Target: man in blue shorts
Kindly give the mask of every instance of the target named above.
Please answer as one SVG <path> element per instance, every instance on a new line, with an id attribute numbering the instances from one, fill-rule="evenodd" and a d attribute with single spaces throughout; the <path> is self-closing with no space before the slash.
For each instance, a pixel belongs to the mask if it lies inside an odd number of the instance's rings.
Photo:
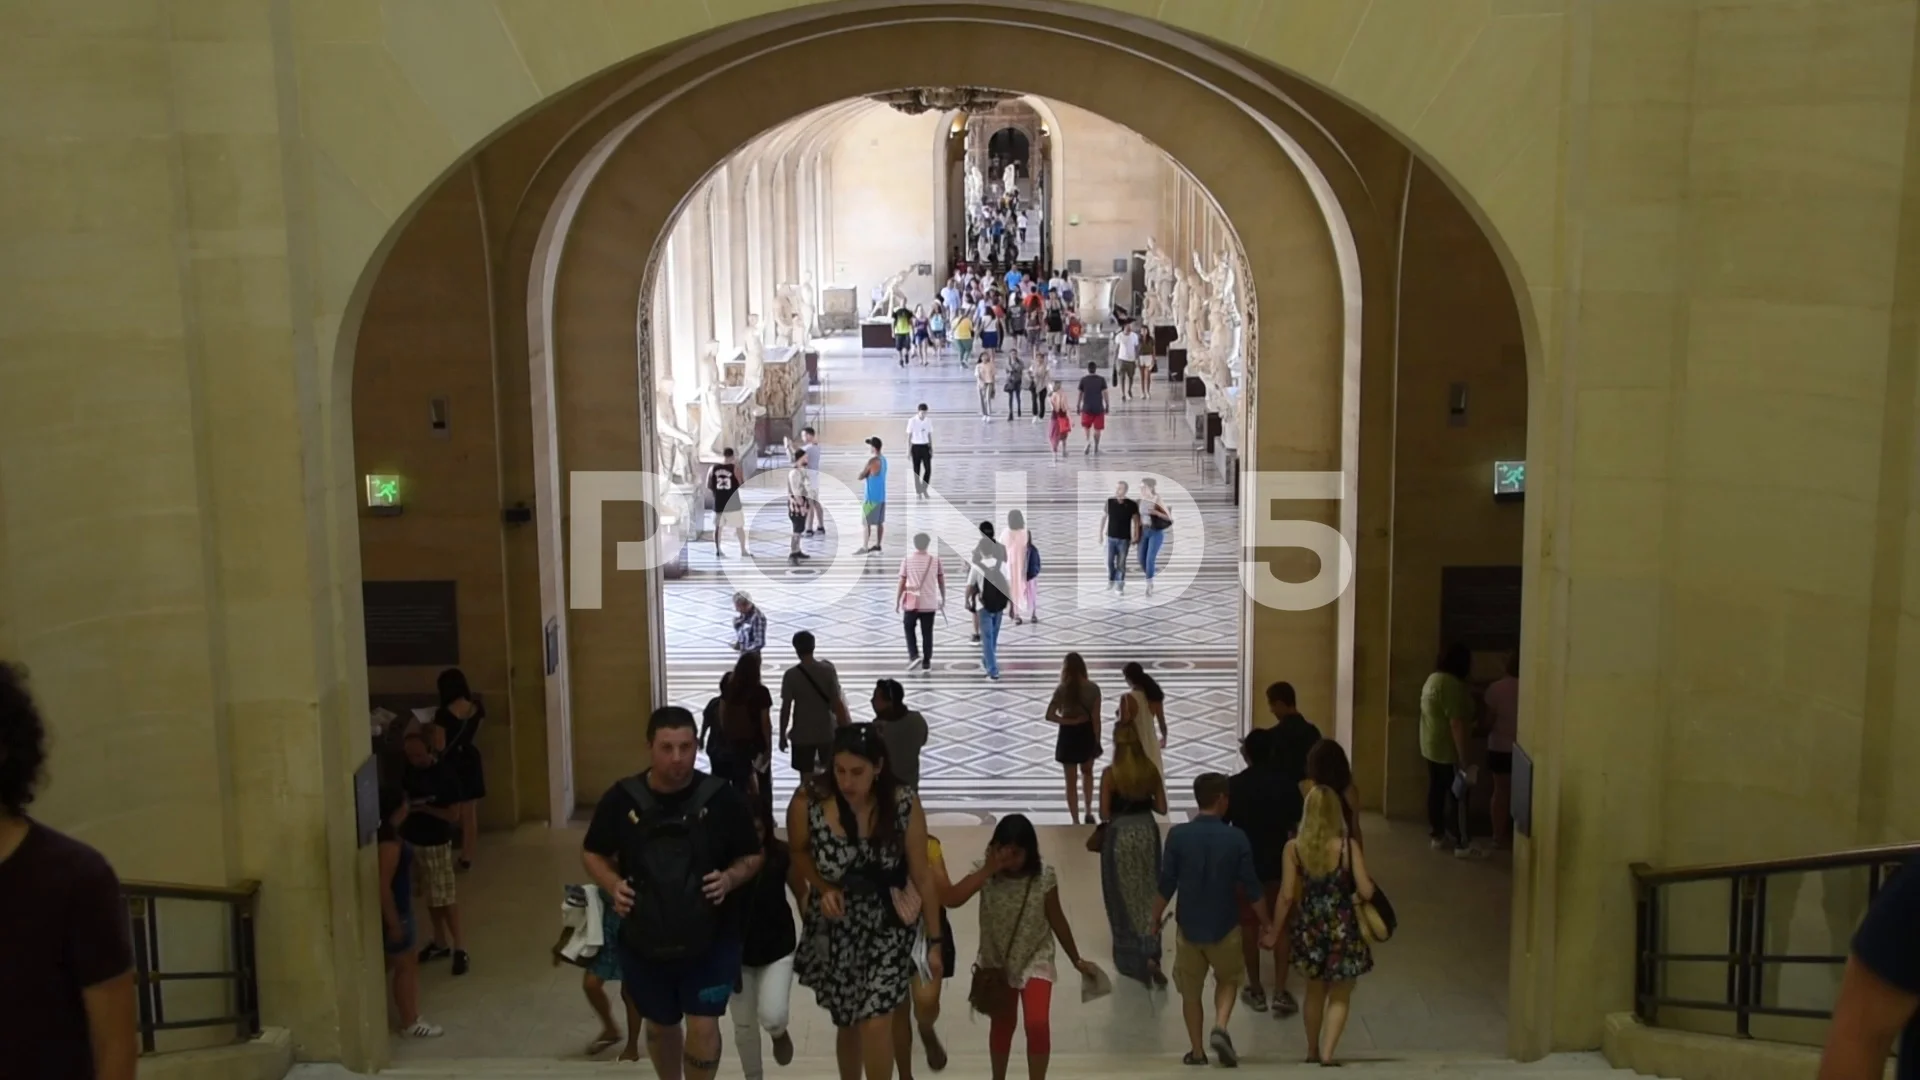
<path id="1" fill-rule="evenodd" d="M 728 782 L 696 771 L 696 724 L 691 712 L 676 705 L 656 709 L 647 724 L 651 764 L 646 771 L 617 783 L 600 799 L 583 843 L 583 865 L 593 881 L 611 897 L 622 924 L 617 944 L 623 991 L 644 1022 L 647 1048 L 658 1080 L 712 1080 L 722 1049 L 719 1025 L 741 973 L 743 940 L 742 913 L 728 896 L 750 883 L 762 864 L 761 845 L 745 796 Z"/>

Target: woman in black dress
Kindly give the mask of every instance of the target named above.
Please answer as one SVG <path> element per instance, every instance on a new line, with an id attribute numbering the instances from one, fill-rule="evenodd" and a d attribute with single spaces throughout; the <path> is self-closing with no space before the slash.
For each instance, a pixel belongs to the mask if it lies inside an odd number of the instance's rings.
<path id="1" fill-rule="evenodd" d="M 477 843 L 477 803 L 486 796 L 484 766 L 475 739 L 485 717 L 484 708 L 473 697 L 464 673 L 455 667 L 439 674 L 437 686 L 440 703 L 435 713 L 432 745 L 442 760 L 448 763 L 456 779 L 459 795 L 460 833 L 459 870 L 470 869 Z"/>
<path id="2" fill-rule="evenodd" d="M 1100 723 L 1100 689 L 1090 678 L 1084 659 L 1075 651 L 1065 656 L 1061 680 L 1047 708 L 1046 720 L 1058 725 L 1055 760 L 1064 766 L 1066 794 L 1070 817 L 1081 821 L 1079 791 L 1084 790 L 1086 797 L 1085 824 L 1095 824 L 1096 792 L 1093 777 L 1093 763 L 1101 756 Z"/>

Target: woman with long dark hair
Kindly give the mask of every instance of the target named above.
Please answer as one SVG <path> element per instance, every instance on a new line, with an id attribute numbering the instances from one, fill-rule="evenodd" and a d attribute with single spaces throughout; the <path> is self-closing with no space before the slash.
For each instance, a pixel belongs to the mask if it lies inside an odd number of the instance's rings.
<path id="1" fill-rule="evenodd" d="M 794 796 L 786 815 L 795 875 L 809 889 L 803 907 L 803 928 L 795 967 L 801 985 L 813 988 L 820 1005 L 828 1011 L 837 1030 L 836 1051 L 841 1076 L 886 1080 L 894 1069 L 894 1026 L 908 1006 L 918 926 L 926 935 L 928 973 L 937 978 L 943 974 L 940 893 L 931 873 L 925 816 L 917 797 L 886 768 L 885 742 L 872 724 L 855 724 L 837 730 L 829 770 L 806 783 Z"/>
<path id="2" fill-rule="evenodd" d="M 460 798 L 458 805 L 460 834 L 458 869 L 469 870 L 477 845 L 477 803 L 487 795 L 483 763 L 475 741 L 485 715 L 484 708 L 474 700 L 464 673 L 458 668 L 448 668 L 437 677 L 439 704 L 434 717 L 431 744 L 441 760 L 447 762 L 455 778 Z"/>
<path id="3" fill-rule="evenodd" d="M 1090 678 L 1084 658 L 1075 651 L 1064 657 L 1061 678 L 1047 708 L 1046 720 L 1057 725 L 1056 761 L 1064 767 L 1067 804 L 1071 818 L 1081 821 L 1079 793 L 1083 787 L 1087 795 L 1084 822 L 1093 825 L 1095 816 L 1093 774 L 1093 763 L 1101 754 L 1100 726 L 1100 689 Z"/>
<path id="4" fill-rule="evenodd" d="M 1300 785 L 1303 799 L 1316 787 L 1326 787 L 1339 797 L 1348 832 L 1357 844 L 1363 839 L 1358 811 L 1359 795 L 1353 779 L 1349 759 L 1343 747 L 1336 740 L 1324 738 L 1313 745 L 1306 758 L 1306 778 Z"/>
<path id="5" fill-rule="evenodd" d="M 725 748 L 724 765 L 715 762 L 716 772 L 736 785 L 759 812 L 772 815 L 771 758 L 772 745 L 771 694 L 762 681 L 761 653 L 748 651 L 740 656 L 721 698 L 720 731 Z"/>
<path id="6" fill-rule="evenodd" d="M 1122 673 L 1128 689 L 1119 702 L 1118 725 L 1134 725 L 1139 732 L 1141 744 L 1155 767 L 1164 776 L 1163 751 L 1167 743 L 1167 728 L 1164 712 L 1164 691 L 1138 662 L 1129 662 L 1123 666 Z"/>
<path id="7" fill-rule="evenodd" d="M 1003 971 L 1015 993 L 1005 1010 L 990 1016 L 989 1048 L 992 1080 L 1006 1080 L 1015 1025 L 1024 1017 L 1029 1079 L 1044 1080 L 1050 1059 L 1050 1008 L 1052 987 L 1057 978 L 1054 941 L 1064 948 L 1074 968 L 1087 976 L 1096 969 L 1080 955 L 1059 899 L 1055 872 L 1041 860 L 1036 831 L 1027 816 L 1015 813 L 999 820 L 983 859 L 967 877 L 956 883 L 946 899 L 948 907 L 958 907 L 979 893 L 980 942 L 976 969 Z"/>

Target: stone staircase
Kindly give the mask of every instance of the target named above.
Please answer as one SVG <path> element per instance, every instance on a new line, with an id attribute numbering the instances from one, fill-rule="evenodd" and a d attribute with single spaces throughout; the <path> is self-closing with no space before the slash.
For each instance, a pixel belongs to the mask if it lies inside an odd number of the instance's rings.
<path id="1" fill-rule="evenodd" d="M 1345 1074 L 1371 1080 L 1574 1080 L 1605 1077 L 1625 1080 L 1637 1074 L 1611 1068 L 1599 1054 L 1558 1054 L 1538 1062 L 1524 1063 L 1459 1055 L 1434 1054 L 1362 1055 L 1348 1060 Z M 570 1078 L 629 1076 L 651 1080 L 651 1068 L 633 1063 L 495 1059 L 398 1063 L 378 1075 L 384 1080 L 564 1080 Z M 1054 1054 L 1048 1080 L 1116 1080 L 1123 1077 L 1185 1077 L 1202 1080 L 1217 1072 L 1182 1066 L 1175 1055 Z M 768 1067 L 769 1080 L 839 1080 L 831 1059 L 799 1058 L 787 1068 Z M 947 1070 L 937 1074 L 918 1070 L 920 1080 L 985 1080 L 990 1074 L 984 1056 L 956 1056 Z M 1319 1068 L 1301 1062 L 1277 1063 L 1244 1057 L 1239 1071 L 1253 1070 L 1260 1076 L 1325 1076 Z M 357 1075 L 333 1066 L 300 1066 L 289 1074 L 293 1080 L 344 1080 Z M 737 1080 L 739 1064 L 730 1060 L 722 1064 L 720 1080 Z M 1015 1060 L 1009 1080 L 1025 1080 L 1025 1061 Z"/>

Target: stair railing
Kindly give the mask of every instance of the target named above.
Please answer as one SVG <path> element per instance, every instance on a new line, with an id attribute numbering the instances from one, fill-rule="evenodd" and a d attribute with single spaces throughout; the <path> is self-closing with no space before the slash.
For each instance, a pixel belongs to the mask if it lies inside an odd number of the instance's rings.
<path id="1" fill-rule="evenodd" d="M 1636 886 L 1635 1014 L 1646 1024 L 1658 1027 L 1659 1011 L 1664 1008 L 1733 1014 L 1736 1037 L 1751 1038 L 1751 1020 L 1756 1016 L 1820 1020 L 1830 1019 L 1832 1010 L 1768 1004 L 1763 993 L 1768 970 L 1799 966 L 1844 966 L 1846 952 L 1801 954 L 1767 952 L 1768 885 L 1777 876 L 1828 871 L 1865 870 L 1868 904 L 1904 861 L 1920 855 L 1920 843 L 1861 848 L 1801 857 L 1659 869 L 1638 862 L 1630 867 Z M 1726 952 L 1666 951 L 1668 894 L 1676 886 L 1723 881 L 1727 888 Z M 1720 965 L 1725 968 L 1724 992 L 1719 998 L 1675 997 L 1667 992 L 1669 966 L 1678 964 Z"/>
<path id="2" fill-rule="evenodd" d="M 139 881 L 121 881 L 121 891 L 127 914 L 133 955 L 139 1033 L 143 1055 L 157 1052 L 159 1032 L 232 1026 L 238 1043 L 261 1034 L 260 1002 L 255 943 L 258 882 L 247 881 L 228 887 L 210 887 Z M 224 967 L 209 970 L 173 969 L 162 961 L 161 900 L 219 904 L 225 907 L 228 957 Z M 172 983 L 223 981 L 231 984 L 226 1012 L 216 1016 L 179 1018 L 169 1016 L 163 990 Z"/>

